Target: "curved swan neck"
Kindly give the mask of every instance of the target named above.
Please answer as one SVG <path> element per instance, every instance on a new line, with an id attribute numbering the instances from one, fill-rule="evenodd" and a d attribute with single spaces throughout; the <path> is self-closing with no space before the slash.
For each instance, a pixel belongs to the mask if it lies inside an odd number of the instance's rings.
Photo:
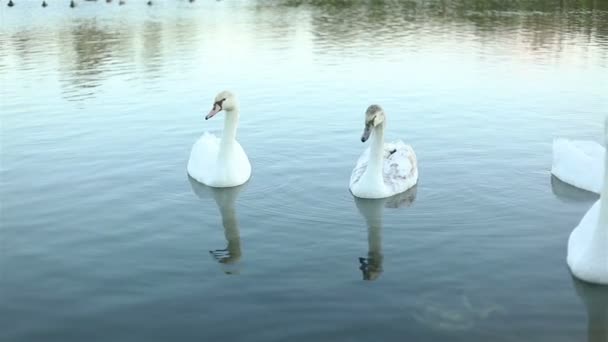
<path id="1" fill-rule="evenodd" d="M 380 217 L 374 222 L 368 222 L 368 247 L 369 251 L 378 252 L 376 253 L 381 253 L 382 249 L 381 233 L 382 231 L 382 218 Z"/>
<path id="2" fill-rule="evenodd" d="M 221 147 L 227 147 L 232 145 L 236 138 L 236 134 L 239 120 L 239 112 L 237 108 L 230 111 L 226 110 L 224 124 L 224 128 L 221 140 Z"/>
<path id="3" fill-rule="evenodd" d="M 239 235 L 238 220 L 236 214 L 235 205 L 229 205 L 231 206 L 220 207 L 220 211 L 222 218 L 222 222 L 225 232 L 225 236 L 227 241 L 239 240 Z"/>
<path id="4" fill-rule="evenodd" d="M 600 209 L 599 222 L 599 226 L 604 226 L 608 225 L 608 146 L 606 146 L 606 151 L 604 157 L 605 158 L 604 163 L 604 174 L 602 191 L 600 197 Z"/>
<path id="5" fill-rule="evenodd" d="M 217 202 L 220 213 L 222 218 L 222 222 L 224 229 L 225 238 L 227 242 L 227 248 L 231 256 L 235 258 L 239 258 L 241 254 L 241 247 L 240 238 L 239 225 L 236 213 L 235 199 L 223 200 Z"/>
<path id="6" fill-rule="evenodd" d="M 384 144 L 384 128 L 385 122 L 375 126 L 372 136 L 372 140 L 370 148 L 370 154 L 368 167 L 366 172 L 370 172 L 375 176 L 382 178 L 382 170 L 383 166 L 382 164 Z"/>

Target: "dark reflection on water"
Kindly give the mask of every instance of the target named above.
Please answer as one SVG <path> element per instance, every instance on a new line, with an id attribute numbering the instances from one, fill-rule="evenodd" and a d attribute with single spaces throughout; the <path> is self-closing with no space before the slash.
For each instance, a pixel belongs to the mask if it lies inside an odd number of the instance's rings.
<path id="1" fill-rule="evenodd" d="M 106 78 L 104 74 L 112 66 L 113 58 L 118 56 L 117 52 L 121 50 L 126 50 L 129 45 L 122 45 L 129 39 L 121 31 L 117 30 L 110 31 L 98 24 L 96 20 L 88 20 L 77 24 L 70 30 L 70 39 L 72 42 L 72 47 L 73 55 L 66 56 L 62 56 L 65 60 L 74 61 L 68 71 L 71 74 L 65 78 L 66 85 L 65 94 L 66 98 L 74 100 L 82 100 L 95 95 L 94 89 L 100 86 Z"/>
<path id="2" fill-rule="evenodd" d="M 600 196 L 592 192 L 583 190 L 575 187 L 562 181 L 556 177 L 551 174 L 551 186 L 552 190 L 556 197 L 566 202 L 588 202 L 592 203 L 598 199 Z"/>
<path id="3" fill-rule="evenodd" d="M 485 0 L 469 1 L 460 0 L 416 1 L 320 1 L 295 0 L 282 2 L 287 6 L 310 8 L 315 13 L 312 23 L 316 36 L 321 40 L 331 40 L 331 44 L 342 46 L 349 46 L 352 39 L 366 40 L 372 47 L 378 41 L 382 42 L 396 36 L 409 36 L 413 32 L 428 30 L 439 30 L 447 35 L 453 26 L 470 26 L 475 34 L 483 41 L 492 38 L 511 35 L 516 31 L 524 33 L 522 39 L 530 49 L 545 48 L 559 50 L 563 47 L 559 43 L 575 34 L 605 42 L 608 37 L 607 2 L 603 1 L 534 0 L 528 1 L 489 1 Z"/>
<path id="4" fill-rule="evenodd" d="M 384 47 L 406 51 L 427 50 L 438 38 L 456 41 L 462 39 L 478 42 L 480 48 L 497 46 L 497 41 L 512 45 L 513 50 L 544 51 L 543 57 L 558 59 L 563 50 L 570 48 L 574 40 L 585 41 L 590 47 L 608 44 L 608 4 L 604 1 L 485 1 L 310 1 L 302 0 L 284 1 L 279 3 L 260 0 L 253 3 L 251 22 L 258 37 L 266 37 L 286 42 L 293 38 L 303 20 L 309 21 L 315 54 L 334 54 L 344 56 L 382 56 Z M 177 49 L 186 57 L 194 57 L 196 41 L 215 34 L 213 30 L 208 31 L 197 17 L 187 16 L 157 19 L 135 23 L 100 20 L 95 18 L 76 20 L 65 36 L 62 32 L 57 54 L 67 75 L 62 76 L 65 96 L 70 99 L 81 100 L 93 96 L 106 79 L 102 73 L 119 72 L 137 77 L 134 62 L 140 48 L 134 42 L 140 41 L 145 76 L 153 80 L 161 77 L 165 49 Z M 38 29 L 24 28 L 0 40 L 3 49 L 14 49 L 22 63 L 22 70 L 30 70 L 36 66 L 28 62 L 42 46 L 48 44 L 50 37 Z M 606 63 L 607 52 L 603 49 L 593 53 L 602 57 L 602 64 Z M 588 48 L 578 52 L 583 57 L 590 53 Z M 163 42 L 163 36 L 172 43 L 168 45 Z M 0 69 L 7 67 L 0 59 Z M 214 23 L 208 23 L 206 28 L 213 28 Z M 230 40 L 237 36 L 225 36 Z M 172 64 L 178 61 L 167 61 Z"/>
<path id="5" fill-rule="evenodd" d="M 417 188 L 416 186 L 403 193 L 384 199 L 364 199 L 353 196 L 358 210 L 365 220 L 367 225 L 368 237 L 368 253 L 367 257 L 359 257 L 360 268 L 362 272 L 364 280 L 374 280 L 378 278 L 383 271 L 383 262 L 384 256 L 382 250 L 382 221 L 384 208 L 401 208 L 410 207 L 416 199 Z"/>
<path id="6" fill-rule="evenodd" d="M 163 26 L 161 22 L 148 20 L 143 24 L 143 52 L 142 54 L 146 71 L 146 75 L 151 78 L 156 79 L 161 77 L 162 67 L 163 62 L 162 57 L 162 40 Z"/>
<path id="7" fill-rule="evenodd" d="M 581 10 L 579 11 L 596 10 L 608 10 L 608 6 L 604 1 L 590 0 L 507 0 L 503 1 L 485 0 L 351 0 L 284 0 L 280 3 L 287 6 L 300 6 L 305 5 L 329 8 L 342 8 L 366 6 L 372 8 L 394 7 L 423 12 L 430 15 L 435 14 L 439 15 L 452 14 L 475 11 L 481 12 L 488 11 L 555 12 Z"/>
<path id="8" fill-rule="evenodd" d="M 201 200 L 212 198 L 215 202 L 219 210 L 227 244 L 226 248 L 211 250 L 210 253 L 221 265 L 225 266 L 224 271 L 227 274 L 236 274 L 240 273 L 239 263 L 242 256 L 241 243 L 238 218 L 236 211 L 236 201 L 239 194 L 247 187 L 247 183 L 239 186 L 228 188 L 212 188 L 199 183 L 190 177 L 187 177 L 194 192 Z"/>
<path id="9" fill-rule="evenodd" d="M 586 308 L 587 312 L 587 342 L 603 342 L 608 341 L 608 286 L 603 286 L 586 283 L 573 277 L 572 280 L 577 294 Z"/>
<path id="10" fill-rule="evenodd" d="M 574 37 L 588 40 L 590 44 L 606 44 L 608 37 L 608 16 L 605 11 L 595 11 L 594 7 L 578 13 L 550 12 L 529 13 L 524 9 L 514 8 L 515 12 L 507 12 L 500 6 L 493 8 L 477 7 L 475 3 L 467 2 L 471 7 L 459 6 L 448 12 L 434 12 L 432 7 L 420 9 L 408 2 L 379 1 L 377 5 L 363 6 L 347 5 L 343 6 L 319 5 L 313 11 L 312 26 L 315 38 L 319 45 L 318 53 L 345 53 L 344 49 L 357 54 L 380 54 L 381 47 L 391 47 L 405 49 L 425 49 L 417 41 L 421 35 L 441 35 L 463 40 L 470 34 L 483 46 L 493 46 L 498 41 L 504 40 L 511 41 L 514 49 L 525 49 L 530 51 L 547 50 L 559 54 Z M 500 2 L 483 1 L 484 4 Z"/>

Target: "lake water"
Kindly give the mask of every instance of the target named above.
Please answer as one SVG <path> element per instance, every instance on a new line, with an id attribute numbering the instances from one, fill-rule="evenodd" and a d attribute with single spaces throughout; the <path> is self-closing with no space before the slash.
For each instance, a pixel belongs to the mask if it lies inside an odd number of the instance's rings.
<path id="1" fill-rule="evenodd" d="M 367 4 L 357 1 L 156 1 L 153 7 L 131 0 L 124 5 L 82 1 L 72 10 L 66 1 L 51 1 L 45 10 L 38 1 L 15 0 L 16 6 L 0 5 L 0 118 L 1 132 L 0 341 L 15 341 L 579 341 L 608 341 L 608 289 L 574 281 L 565 263 L 567 237 L 597 197 L 550 178 L 552 138 L 560 136 L 601 141 L 603 119 L 608 113 L 608 4 L 604 1 L 371 1 Z M 374 102 L 383 106 L 388 116 L 387 139 L 400 138 L 413 145 L 419 159 L 420 181 L 396 209 L 393 202 L 355 200 L 348 190 L 349 173 L 366 145 L 360 142 L 365 108 Z M 215 191 L 190 180 L 185 169 L 192 144 L 205 130 L 221 134 L 223 115 L 204 121 L 215 95 L 223 89 L 233 89 L 242 104 L 238 138 L 252 162 L 252 179 L 242 188 Z"/>

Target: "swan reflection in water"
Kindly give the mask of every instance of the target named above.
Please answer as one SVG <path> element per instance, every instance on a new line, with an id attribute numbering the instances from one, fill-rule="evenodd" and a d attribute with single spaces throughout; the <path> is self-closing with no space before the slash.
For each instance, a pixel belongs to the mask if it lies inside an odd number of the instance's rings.
<path id="1" fill-rule="evenodd" d="M 592 284 L 584 282 L 572 277 L 572 278 L 577 295 L 579 296 L 586 307 L 588 320 L 587 328 L 588 342 L 608 342 L 608 286 Z"/>
<path id="2" fill-rule="evenodd" d="M 415 186 L 405 192 L 391 197 L 378 199 L 366 199 L 353 196 L 357 207 L 359 211 L 364 218 L 368 227 L 368 256 L 359 258 L 360 269 L 364 280 L 374 280 L 378 278 L 383 271 L 383 264 L 382 241 L 381 242 L 383 212 L 384 208 L 401 208 L 411 206 L 416 197 L 417 187 Z"/>
<path id="3" fill-rule="evenodd" d="M 551 175 L 551 188 L 554 195 L 560 200 L 567 203 L 572 202 L 585 202 L 594 203 L 599 197 L 599 195 L 592 192 L 577 188 L 571 185 L 560 180 L 556 176 Z"/>
<path id="4" fill-rule="evenodd" d="M 222 266 L 223 271 L 227 274 L 239 274 L 239 264 L 242 254 L 240 236 L 235 206 L 236 199 L 241 191 L 246 187 L 247 183 L 239 186 L 227 188 L 215 188 L 206 186 L 189 177 L 188 178 L 194 193 L 201 199 L 213 198 L 217 205 L 222 218 L 222 222 L 227 243 L 227 248 L 211 250 L 210 253 Z"/>

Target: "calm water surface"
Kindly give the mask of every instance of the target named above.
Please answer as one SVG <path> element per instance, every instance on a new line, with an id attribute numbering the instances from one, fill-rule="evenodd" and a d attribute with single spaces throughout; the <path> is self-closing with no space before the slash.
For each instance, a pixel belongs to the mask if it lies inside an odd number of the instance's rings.
<path id="1" fill-rule="evenodd" d="M 0 6 L 0 113 L 1 137 L 0 340 L 5 341 L 388 341 L 608 341 L 608 289 L 573 281 L 565 263 L 567 236 L 598 196 L 577 190 L 550 178 L 552 137 L 562 136 L 600 141 L 603 118 L 608 112 L 608 4 L 604 1 L 530 1 L 494 3 L 489 1 L 375 1 L 370 4 L 314 1 L 158 1 L 150 9 L 141 1 L 128 1 L 127 6 L 85 1 L 72 11 L 65 1 L 49 1 L 51 6 L 42 10 L 38 1 L 16 1 L 16 7 Z M 388 113 L 388 139 L 401 138 L 415 146 L 420 165 L 420 185 L 400 198 L 384 201 L 354 200 L 347 189 L 350 172 L 365 145 L 360 142 L 364 111 L 370 103 L 380 103 Z M 252 160 L 253 178 L 241 188 L 214 191 L 188 179 L 185 169 L 192 143 L 205 131 L 221 132 L 222 116 L 203 121 L 216 93 L 228 87 L 239 95 L 242 112 L 238 138 Z"/>

